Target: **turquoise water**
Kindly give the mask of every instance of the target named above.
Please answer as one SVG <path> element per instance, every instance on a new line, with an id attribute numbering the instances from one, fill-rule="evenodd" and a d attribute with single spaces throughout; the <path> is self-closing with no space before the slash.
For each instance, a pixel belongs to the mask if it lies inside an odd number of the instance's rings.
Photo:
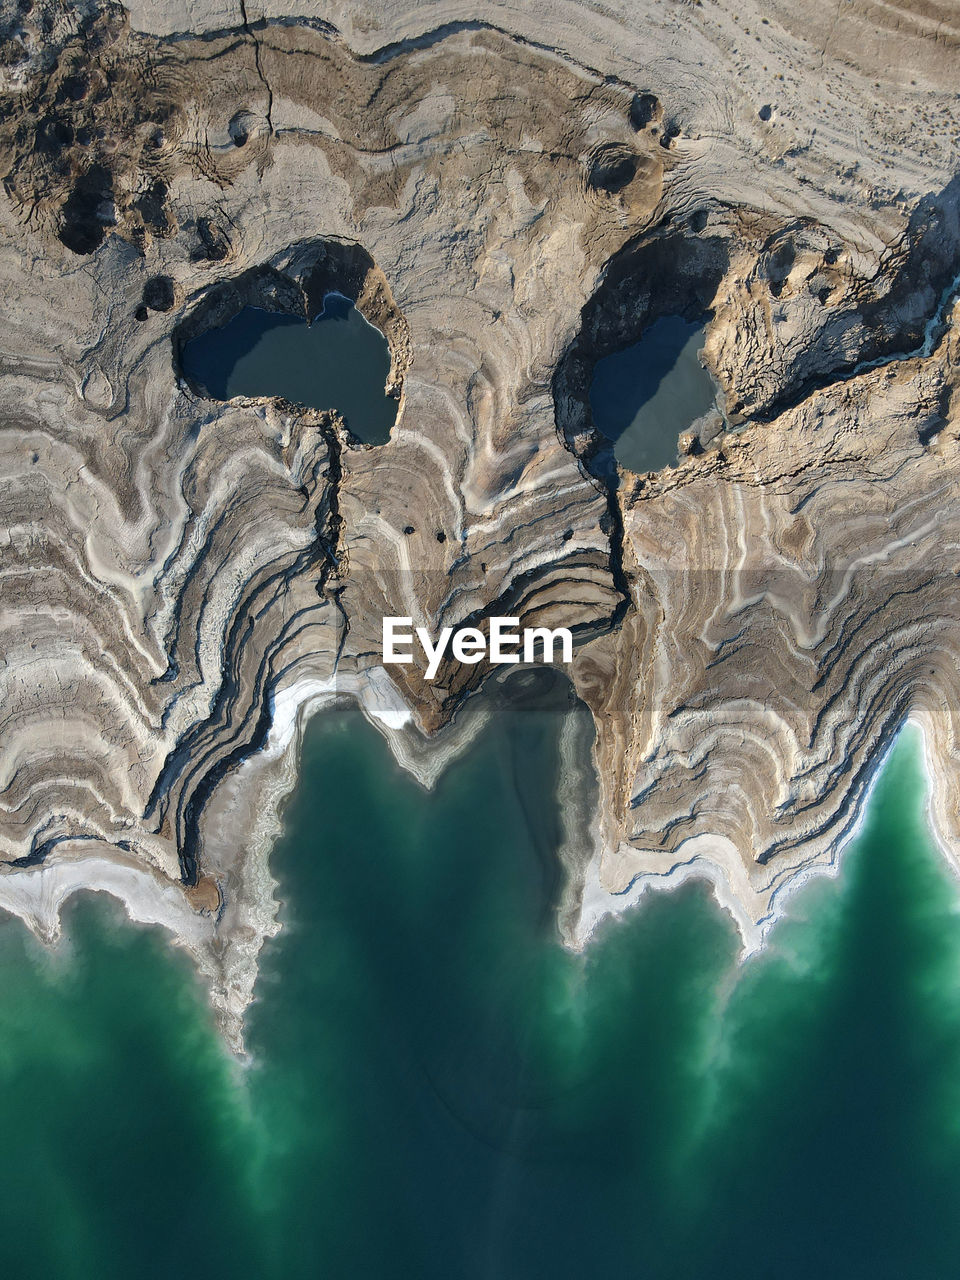
<path id="1" fill-rule="evenodd" d="M 181 354 L 182 369 L 188 378 L 210 396 L 224 400 L 237 396 L 282 396 L 292 402 L 319 409 L 337 409 L 355 436 L 369 444 L 385 444 L 396 418 L 398 403 L 383 392 L 390 366 L 389 347 L 383 334 L 366 320 L 349 300 L 333 293 L 325 298 L 323 312 L 309 325 L 300 317 L 247 306 L 223 326 L 208 330 L 186 344 Z"/>
<path id="2" fill-rule="evenodd" d="M 190 967 L 154 933 L 126 925 L 104 899 L 80 900 L 68 915 L 69 948 L 51 959 L 12 921 L 0 928 L 0 1275 L 20 1277 L 399 1277 L 516 1280 L 584 1276 L 712 1280 L 722 1277 L 936 1278 L 956 1275 L 960 1227 L 960 935 L 956 887 L 927 836 L 918 740 L 904 734 L 878 783 L 861 837 L 847 850 L 840 880 L 813 882 L 795 896 L 765 955 L 737 969 L 735 932 L 701 887 L 651 897 L 576 957 L 553 939 L 558 709 L 548 702 L 539 709 L 507 707 L 429 796 L 397 769 L 380 737 L 354 712 L 331 712 L 313 722 L 305 743 L 302 777 L 273 863 L 283 895 L 285 930 L 268 948 L 247 1038 L 255 1061 L 244 1070 L 223 1054 Z"/>
<path id="3" fill-rule="evenodd" d="M 639 474 L 677 464 L 678 438 L 694 421 L 715 407 L 717 394 L 711 378 L 697 357 L 704 342 L 703 322 L 688 322 L 679 316 L 668 316 L 655 321 L 643 334 L 639 342 L 597 361 L 590 389 L 590 404 L 594 426 L 613 443 L 615 457 L 622 466 Z"/>

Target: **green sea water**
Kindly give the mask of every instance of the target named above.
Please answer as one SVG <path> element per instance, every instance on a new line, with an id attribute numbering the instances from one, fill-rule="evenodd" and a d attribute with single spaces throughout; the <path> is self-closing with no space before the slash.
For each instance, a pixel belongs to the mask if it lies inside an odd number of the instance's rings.
<path id="1" fill-rule="evenodd" d="M 957 888 L 927 836 L 919 739 L 906 730 L 887 763 L 839 879 L 812 882 L 794 897 L 765 954 L 738 968 L 736 933 L 701 886 L 653 896 L 575 956 L 555 942 L 558 710 L 552 705 L 504 709 L 428 795 L 396 767 L 382 739 L 355 712 L 326 712 L 309 727 L 301 777 L 272 866 L 282 886 L 284 931 L 268 946 L 247 1035 L 253 1063 L 242 1068 L 223 1051 L 187 961 L 97 897 L 80 900 L 68 911 L 68 944 L 51 958 L 13 921 L 0 926 L 0 1276 L 87 1280 L 139 1277 L 408 1277 L 426 1280 L 531 1280 L 549 1277 L 713 1278 L 952 1278 L 960 1267 L 960 932 Z"/>

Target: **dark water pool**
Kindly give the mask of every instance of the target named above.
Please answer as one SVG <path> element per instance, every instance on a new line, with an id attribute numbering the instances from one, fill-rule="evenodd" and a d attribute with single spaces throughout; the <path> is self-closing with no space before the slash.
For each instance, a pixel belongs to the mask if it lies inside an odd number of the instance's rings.
<path id="1" fill-rule="evenodd" d="M 384 335 L 359 313 L 351 301 L 332 293 L 326 297 L 322 313 L 309 324 L 300 317 L 247 306 L 223 327 L 209 330 L 188 342 L 181 353 L 182 369 L 191 382 L 215 399 L 228 399 L 234 396 L 280 396 L 308 407 L 339 410 L 353 434 L 368 444 L 385 444 L 396 419 L 397 402 L 385 395 L 384 388 L 390 366 L 390 352 Z"/>
<path id="2" fill-rule="evenodd" d="M 624 467 L 635 472 L 655 471 L 677 463 L 678 436 L 716 405 L 716 388 L 696 356 L 704 341 L 704 321 L 688 322 L 677 315 L 656 320 L 644 333 L 640 341 L 597 362 L 589 394 L 594 426 L 613 443 L 615 458 Z"/>

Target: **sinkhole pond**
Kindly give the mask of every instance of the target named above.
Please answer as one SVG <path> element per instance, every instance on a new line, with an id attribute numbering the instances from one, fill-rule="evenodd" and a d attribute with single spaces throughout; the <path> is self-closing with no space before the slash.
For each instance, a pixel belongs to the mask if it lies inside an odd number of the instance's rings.
<path id="1" fill-rule="evenodd" d="M 384 389 L 390 367 L 390 352 L 385 336 L 362 316 L 351 300 L 338 294 L 327 294 L 322 312 L 309 323 L 303 317 L 246 306 L 222 327 L 209 329 L 186 343 L 181 353 L 181 368 L 191 383 L 211 398 L 225 400 L 237 396 L 281 396 L 294 403 L 322 410 L 335 409 L 343 416 L 352 434 L 367 444 L 386 444 L 397 416 L 397 401 L 387 396 Z"/>
<path id="2" fill-rule="evenodd" d="M 594 427 L 611 442 L 617 463 L 638 474 L 677 464 L 679 435 L 716 406 L 717 392 L 710 376 L 697 357 L 704 340 L 705 320 L 689 322 L 678 316 L 668 316 L 655 321 L 635 344 L 601 358 L 595 366 L 589 397 Z"/>

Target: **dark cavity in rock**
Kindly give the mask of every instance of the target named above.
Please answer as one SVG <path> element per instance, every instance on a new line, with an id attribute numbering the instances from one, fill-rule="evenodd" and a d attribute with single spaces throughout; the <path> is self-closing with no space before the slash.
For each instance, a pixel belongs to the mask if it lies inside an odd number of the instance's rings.
<path id="1" fill-rule="evenodd" d="M 638 157 L 630 149 L 617 144 L 609 144 L 598 149 L 591 162 L 588 183 L 593 189 L 609 193 L 616 193 L 628 185 L 636 175 L 638 164 Z"/>
<path id="2" fill-rule="evenodd" d="M 152 310 L 160 312 L 166 312 L 172 309 L 176 300 L 176 292 L 174 282 L 169 276 L 159 275 L 149 279 L 145 284 L 142 295 L 143 303 Z"/>
<path id="3" fill-rule="evenodd" d="M 114 221 L 111 211 L 113 203 L 113 176 L 105 166 L 95 165 L 78 177 L 62 209 L 62 221 L 58 237 L 64 245 L 74 253 L 86 255 L 95 251 L 104 240 L 106 227 Z"/>
<path id="4" fill-rule="evenodd" d="M 228 133 L 235 147 L 241 148 L 247 143 L 250 133 L 250 113 L 244 110 L 233 116 L 228 125 Z"/>
<path id="5" fill-rule="evenodd" d="M 228 257 L 232 247 L 230 238 L 224 228 L 208 217 L 201 217 L 197 223 L 197 233 L 200 243 L 198 249 L 194 252 L 193 257 L 195 261 L 205 260 L 213 262 L 222 261 Z"/>
<path id="6" fill-rule="evenodd" d="M 166 184 L 160 180 L 155 180 L 133 202 L 133 206 L 139 213 L 145 226 L 156 235 L 166 235 L 170 226 L 166 204 L 168 189 Z"/>
<path id="7" fill-rule="evenodd" d="M 630 110 L 630 122 L 637 131 L 642 130 L 652 123 L 662 120 L 663 111 L 660 101 L 653 93 L 637 93 L 633 99 Z"/>
<path id="8" fill-rule="evenodd" d="M 706 227 L 708 220 L 708 210 L 700 209 L 694 211 L 689 217 L 688 224 L 693 232 L 697 234 L 701 233 Z"/>

